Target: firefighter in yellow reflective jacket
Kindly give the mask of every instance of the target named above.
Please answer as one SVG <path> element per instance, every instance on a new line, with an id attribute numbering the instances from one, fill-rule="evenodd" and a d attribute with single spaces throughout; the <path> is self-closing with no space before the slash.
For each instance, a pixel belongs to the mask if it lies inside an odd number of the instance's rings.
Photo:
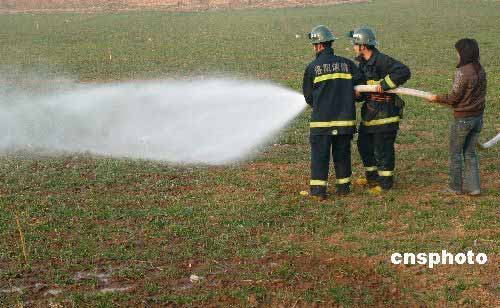
<path id="1" fill-rule="evenodd" d="M 374 186 L 380 189 L 390 189 L 393 185 L 393 174 L 395 166 L 395 152 L 394 145 L 403 111 L 404 103 L 397 95 L 383 92 L 404 84 L 411 76 L 409 68 L 400 62 L 382 53 L 375 47 L 377 43 L 373 31 L 366 27 L 362 27 L 348 33 L 359 63 L 359 69 L 368 85 L 378 85 L 377 92 L 364 95 L 364 103 L 361 110 L 362 121 L 359 126 L 358 149 L 364 165 L 366 177 L 370 186 Z"/>
<path id="2" fill-rule="evenodd" d="M 322 199 L 326 198 L 330 158 L 332 153 L 336 178 L 336 190 L 338 194 L 347 194 L 350 188 L 351 166 L 351 143 L 352 137 L 356 130 L 356 115 L 354 85 L 363 83 L 361 75 L 353 61 L 333 54 L 332 43 L 336 39 L 328 27 L 321 25 L 312 29 L 308 35 L 316 54 L 316 59 L 307 66 L 304 73 L 303 86 L 303 91 L 306 102 L 312 107 L 310 130 L 311 156 L 311 170 L 310 195 L 317 196 Z"/>

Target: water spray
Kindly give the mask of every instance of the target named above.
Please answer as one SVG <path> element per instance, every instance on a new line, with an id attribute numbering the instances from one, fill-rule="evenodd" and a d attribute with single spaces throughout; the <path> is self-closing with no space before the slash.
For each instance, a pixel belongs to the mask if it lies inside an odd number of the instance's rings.
<path id="1" fill-rule="evenodd" d="M 166 161 L 176 163 L 194 163 L 221 164 L 246 159 L 277 134 L 307 106 L 301 94 L 286 88 L 266 82 L 223 79 L 204 79 L 204 80 L 137 82 L 91 85 L 74 84 L 67 89 L 43 94 L 31 93 L 17 89 L 4 89 L 0 85 L 0 93 L 4 93 L 0 106 L 0 154 L 19 149 L 25 152 L 50 154 L 87 152 L 101 155 Z"/>

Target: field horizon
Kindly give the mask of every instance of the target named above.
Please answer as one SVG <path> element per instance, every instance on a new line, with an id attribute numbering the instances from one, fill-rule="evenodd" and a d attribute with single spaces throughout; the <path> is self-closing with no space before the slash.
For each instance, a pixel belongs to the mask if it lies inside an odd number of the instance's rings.
<path id="1" fill-rule="evenodd" d="M 367 0 L 276 0 L 269 1 L 259 0 L 155 0 L 117 0 L 113 1 L 97 0 L 84 1 L 80 0 L 0 0 L 0 13 L 42 12 L 52 13 L 59 12 L 84 12 L 115 11 L 146 10 L 155 10 L 181 12 L 224 10 L 230 10 L 250 8 L 278 8 L 295 7 L 318 6 L 347 3 L 353 3 L 366 2 Z"/>

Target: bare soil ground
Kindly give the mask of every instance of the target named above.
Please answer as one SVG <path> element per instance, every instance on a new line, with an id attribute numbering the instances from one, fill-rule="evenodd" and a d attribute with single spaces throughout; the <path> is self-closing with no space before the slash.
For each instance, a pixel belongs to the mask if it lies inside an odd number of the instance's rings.
<path id="1" fill-rule="evenodd" d="M 342 3 L 366 2 L 366 0 L 0 0 L 0 13 L 37 12 L 50 11 L 48 12 L 61 11 L 89 11 L 130 10 L 151 9 L 173 11 L 201 11 L 219 9 L 260 8 L 300 7 L 311 6 L 328 5 Z"/>

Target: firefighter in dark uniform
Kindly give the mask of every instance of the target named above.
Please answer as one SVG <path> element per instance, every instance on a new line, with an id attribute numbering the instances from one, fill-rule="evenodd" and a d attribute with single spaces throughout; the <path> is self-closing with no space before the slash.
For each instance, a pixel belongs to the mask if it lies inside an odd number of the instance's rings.
<path id="1" fill-rule="evenodd" d="M 356 131 L 356 115 L 354 85 L 363 83 L 361 75 L 353 61 L 333 54 L 332 43 L 336 38 L 327 26 L 321 25 L 312 29 L 308 36 L 316 53 L 316 59 L 306 67 L 303 82 L 303 91 L 306 102 L 312 107 L 310 127 L 311 159 L 311 168 L 310 195 L 322 199 L 326 198 L 327 190 L 330 156 L 332 153 L 336 178 L 336 192 L 340 195 L 346 194 L 350 191 L 351 163 L 351 142 L 353 135 Z"/>
<path id="2" fill-rule="evenodd" d="M 367 93 L 363 95 L 364 103 L 361 109 L 362 120 L 360 124 L 357 146 L 365 168 L 366 178 L 370 186 L 380 190 L 393 188 L 393 174 L 395 166 L 395 152 L 394 145 L 403 111 L 404 103 L 397 95 L 383 92 L 404 84 L 411 76 L 409 68 L 400 62 L 382 53 L 375 47 L 377 43 L 373 31 L 366 27 L 361 27 L 349 33 L 359 64 L 359 69 L 368 85 L 377 85 L 377 93 Z"/>

